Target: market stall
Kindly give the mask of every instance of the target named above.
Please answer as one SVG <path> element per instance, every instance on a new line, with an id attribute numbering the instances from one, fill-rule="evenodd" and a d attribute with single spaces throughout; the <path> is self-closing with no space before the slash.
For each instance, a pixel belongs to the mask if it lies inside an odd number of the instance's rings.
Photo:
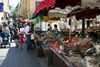
<path id="1" fill-rule="evenodd" d="M 98 50 L 100 47 L 99 45 L 99 41 L 95 41 L 94 43 L 94 39 L 93 34 L 91 35 L 90 33 L 86 33 L 81 36 L 77 33 L 73 34 L 73 36 L 71 36 L 71 32 L 76 31 L 74 30 L 78 30 L 75 27 L 75 23 L 73 22 L 76 22 L 75 17 L 76 16 L 72 17 L 77 14 L 76 18 L 83 18 L 83 24 L 82 22 L 83 26 L 83 32 L 85 32 L 85 27 L 84 29 L 85 25 L 85 19 L 84 19 L 85 17 L 88 18 L 92 17 L 93 18 L 95 17 L 95 14 L 92 15 L 92 16 L 89 14 L 87 14 L 87 12 L 91 12 L 92 13 L 91 9 L 87 8 L 83 9 L 79 8 L 71 11 L 76 13 L 75 14 L 70 14 L 70 19 L 69 17 L 68 23 L 70 26 L 69 30 L 70 35 L 67 37 L 66 33 L 65 36 L 61 35 L 63 36 L 56 34 L 58 35 L 53 34 L 53 32 L 51 31 L 44 34 L 42 42 L 42 48 L 45 56 L 48 63 L 48 65 L 52 65 L 54 67 L 87 67 L 89 66 L 94 67 L 95 66 L 99 67 L 100 63 L 100 59 L 99 54 L 100 56 L 100 50 Z M 62 6 L 63 5 L 58 5 L 58 3 L 59 2 L 61 4 L 60 2 L 65 2 L 63 1 L 57 0 L 57 1 L 50 1 L 47 5 L 47 0 L 46 2 L 45 0 L 41 2 L 39 6 L 37 6 L 37 8 L 35 12 L 34 16 L 36 16 L 40 13 L 42 13 L 42 14 L 47 16 L 49 10 L 54 9 L 56 6 L 62 8 L 62 7 L 65 8 L 65 6 L 65 5 Z M 56 17 L 61 17 L 61 12 L 59 16 Z M 53 17 L 54 17 L 56 16 L 49 14 Z M 97 10 L 99 9 L 94 9 L 93 12 L 96 10 Z M 69 2 L 70 3 L 69 1 L 65 3 L 67 4 Z M 66 5 L 66 6 L 71 5 L 69 3 L 68 5 Z M 45 4 L 43 5 L 41 7 L 41 4 Z M 97 14 L 100 14 L 98 11 Z M 55 3 L 55 4 L 54 6 L 53 2 Z M 83 11 L 84 15 L 82 13 Z M 93 30 L 90 31 L 93 32 Z M 56 2 L 57 2 L 56 4 L 55 2 Z M 63 15 L 62 16 L 63 18 Z M 88 16 L 89 15 L 91 16 Z"/>

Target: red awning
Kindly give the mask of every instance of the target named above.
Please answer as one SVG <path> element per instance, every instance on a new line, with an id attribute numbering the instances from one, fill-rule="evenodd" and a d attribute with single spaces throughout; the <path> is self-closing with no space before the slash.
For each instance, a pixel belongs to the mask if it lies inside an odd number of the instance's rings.
<path id="1" fill-rule="evenodd" d="M 47 12 L 51 9 L 54 9 L 56 7 L 61 7 L 59 8 L 63 9 L 67 6 L 69 5 L 72 6 L 81 5 L 81 0 L 42 0 L 38 6 L 37 7 L 34 13 L 34 17 L 37 13 L 45 13 L 43 14 L 49 13 Z"/>

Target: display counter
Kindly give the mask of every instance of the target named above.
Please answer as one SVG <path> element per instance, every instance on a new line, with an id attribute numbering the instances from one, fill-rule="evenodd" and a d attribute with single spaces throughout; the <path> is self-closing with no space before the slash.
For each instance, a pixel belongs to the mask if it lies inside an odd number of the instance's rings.
<path id="1" fill-rule="evenodd" d="M 50 48 L 53 54 L 53 59 L 52 57 L 53 61 L 53 65 L 51 66 L 56 67 L 75 67 L 71 65 L 71 63 L 62 56 L 55 50 L 52 48 Z"/>

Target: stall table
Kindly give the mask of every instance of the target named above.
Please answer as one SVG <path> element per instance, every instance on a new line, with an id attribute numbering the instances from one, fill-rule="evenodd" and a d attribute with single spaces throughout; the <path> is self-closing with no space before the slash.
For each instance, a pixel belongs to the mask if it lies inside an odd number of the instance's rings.
<path id="1" fill-rule="evenodd" d="M 73 66 L 72 66 L 70 62 L 60 55 L 57 51 L 52 48 L 50 48 L 53 54 L 53 59 L 52 57 L 53 61 L 53 65 L 51 66 L 56 67 L 75 67 Z"/>

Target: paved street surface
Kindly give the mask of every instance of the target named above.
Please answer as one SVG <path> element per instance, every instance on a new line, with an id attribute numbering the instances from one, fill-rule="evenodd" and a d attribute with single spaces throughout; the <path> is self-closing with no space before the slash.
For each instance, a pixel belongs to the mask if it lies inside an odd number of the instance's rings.
<path id="1" fill-rule="evenodd" d="M 20 46 L 17 48 L 15 48 L 15 44 L 13 43 L 11 43 L 11 47 L 10 48 L 6 47 L 8 48 L 0 48 L 0 67 L 48 67 L 46 62 L 44 58 L 37 58 L 34 48 L 31 52 L 29 52 L 26 50 L 26 46 L 25 42 L 24 45 L 22 46 L 24 46 L 22 50 L 20 47 Z"/>

